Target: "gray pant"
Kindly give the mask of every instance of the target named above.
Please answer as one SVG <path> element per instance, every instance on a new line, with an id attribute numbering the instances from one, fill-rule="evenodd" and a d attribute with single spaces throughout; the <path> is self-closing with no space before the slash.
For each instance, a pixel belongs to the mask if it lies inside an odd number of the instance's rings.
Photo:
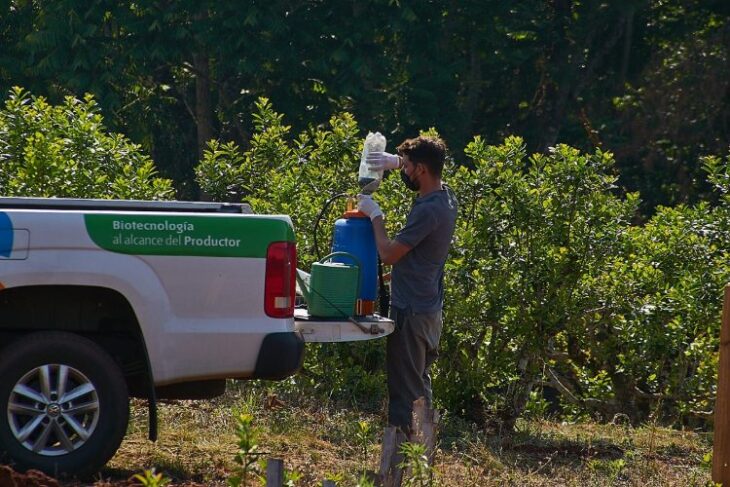
<path id="1" fill-rule="evenodd" d="M 424 397 L 429 408 L 432 407 L 432 393 L 429 369 L 438 356 L 438 347 L 442 326 L 442 312 L 415 314 L 407 310 L 391 308 L 390 316 L 395 321 L 395 331 L 387 337 L 387 354 L 386 358 L 389 399 L 388 421 L 390 425 L 401 427 L 407 432 L 410 428 L 413 402 L 420 397 Z"/>

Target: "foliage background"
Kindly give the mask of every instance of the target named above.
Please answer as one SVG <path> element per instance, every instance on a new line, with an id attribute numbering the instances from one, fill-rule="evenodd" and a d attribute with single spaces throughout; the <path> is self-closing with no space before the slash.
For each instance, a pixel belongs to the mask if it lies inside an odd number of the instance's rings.
<path id="1" fill-rule="evenodd" d="M 566 417 L 594 417 L 608 421 L 621 413 L 638 422 L 653 417 L 674 424 L 702 424 L 713 407 L 721 292 L 730 275 L 728 263 L 728 199 L 730 167 L 728 158 L 708 157 L 702 160 L 708 184 L 715 189 L 717 202 L 659 208 L 647 222 L 636 225 L 640 196 L 620 189 L 612 154 L 598 150 L 589 154 L 561 144 L 544 154 L 528 155 L 522 138 L 510 137 L 497 146 L 490 146 L 478 135 L 465 148 L 468 164 L 448 164 L 446 178 L 460 200 L 460 215 L 447 271 L 445 323 L 441 354 L 434 385 L 441 404 L 453 413 L 511 432 L 515 419 L 527 411 L 546 411 L 543 387 L 559 395 L 551 409 Z M 356 169 L 362 140 L 350 114 L 332 117 L 328 128 L 293 137 L 267 100 L 260 100 L 254 120 L 269 122 L 258 126 L 249 151 L 211 145 L 197 171 L 199 186 L 219 200 L 246 192 L 257 211 L 291 213 L 299 230 L 301 266 L 307 267 L 316 256 L 311 230 L 327 198 L 344 190 L 354 194 Z M 293 385 L 323 390 L 327 395 L 360 403 L 382 398 L 382 347 L 368 345 L 321 347 L 311 357 Z M 403 224 L 412 198 L 396 178 L 387 178 L 375 196 L 382 204 L 391 233 Z M 320 228 L 319 242 L 326 241 L 337 212 L 332 212 Z M 223 175 L 227 185 L 207 180 L 209 174 Z"/>
<path id="2" fill-rule="evenodd" d="M 730 161 L 727 156 L 730 108 L 730 5 L 723 1 L 544 2 L 475 2 L 376 1 L 355 5 L 276 1 L 238 5 L 215 2 L 97 2 L 4 0 L 0 6 L 0 87 L 7 96 L 0 114 L 0 194 L 9 195 L 163 199 L 204 197 L 229 201 L 249 200 L 257 212 L 291 214 L 297 230 L 302 268 L 326 251 L 332 223 L 345 204 L 338 199 L 319 225 L 315 246 L 314 225 L 326 201 L 336 194 L 355 191 L 355 171 L 366 129 L 386 131 L 390 146 L 424 129 L 444 136 L 452 149 L 446 178 L 461 199 L 460 217 L 448 270 L 445 332 L 434 384 L 440 402 L 448 411 L 509 432 L 520 415 L 549 410 L 568 418 L 591 416 L 607 420 L 624 413 L 636 422 L 651 417 L 672 424 L 702 425 L 713 405 L 721 290 L 728 279 Z M 382 343 L 312 347 L 303 373 L 281 386 L 316 391 L 324 398 L 379 407 L 383 399 Z M 377 193 L 392 232 L 404 221 L 410 195 L 391 177 Z"/>
<path id="3" fill-rule="evenodd" d="M 249 116 L 260 96 L 267 97 L 284 113 L 295 134 L 327 121 L 332 113 L 351 112 L 364 128 L 380 130 L 395 142 L 428 127 L 436 127 L 453 148 L 457 163 L 469 162 L 462 150 L 476 133 L 492 145 L 515 133 L 523 137 L 528 153 L 541 152 L 561 142 L 591 153 L 597 148 L 614 153 L 621 186 L 642 193 L 642 214 L 651 214 L 656 205 L 692 202 L 710 195 L 698 157 L 726 152 L 730 130 L 730 4 L 723 0 L 632 0 L 623 2 L 551 0 L 457 2 L 440 0 L 374 0 L 355 4 L 282 0 L 235 3 L 206 0 L 115 2 L 0 0 L 0 93 L 19 85 L 58 104 L 68 95 L 94 94 L 111 130 L 123 133 L 153 157 L 163 175 L 174 180 L 178 193 L 188 198 L 198 196 L 192 173 L 210 139 L 233 141 L 247 150 L 257 123 Z"/>

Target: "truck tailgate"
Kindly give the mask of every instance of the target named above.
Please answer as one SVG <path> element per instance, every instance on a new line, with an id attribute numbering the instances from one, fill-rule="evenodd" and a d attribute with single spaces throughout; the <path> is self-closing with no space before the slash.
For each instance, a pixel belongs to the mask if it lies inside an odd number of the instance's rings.
<path id="1" fill-rule="evenodd" d="M 393 332 L 395 323 L 390 319 L 376 315 L 355 317 L 348 319 L 343 318 L 323 319 L 310 316 L 306 309 L 298 308 L 295 311 L 295 330 L 301 333 L 305 342 L 311 343 L 326 342 L 341 342 L 369 340 L 383 337 Z"/>

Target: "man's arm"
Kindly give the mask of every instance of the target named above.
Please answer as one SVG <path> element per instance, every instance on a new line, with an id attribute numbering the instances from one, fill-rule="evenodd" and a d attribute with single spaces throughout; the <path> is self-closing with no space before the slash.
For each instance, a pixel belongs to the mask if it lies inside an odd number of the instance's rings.
<path id="1" fill-rule="evenodd" d="M 400 260 L 403 256 L 411 250 L 411 247 L 395 240 L 390 240 L 387 235 L 382 215 L 374 218 L 372 222 L 377 250 L 383 263 L 390 265 L 394 264 Z"/>

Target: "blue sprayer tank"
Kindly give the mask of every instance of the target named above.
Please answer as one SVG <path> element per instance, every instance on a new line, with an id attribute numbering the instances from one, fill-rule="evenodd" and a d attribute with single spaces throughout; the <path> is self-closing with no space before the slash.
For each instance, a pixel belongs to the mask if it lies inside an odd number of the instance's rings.
<path id="1" fill-rule="evenodd" d="M 335 222 L 332 244 L 332 252 L 345 252 L 355 255 L 361 264 L 361 284 L 357 307 L 357 314 L 362 315 L 373 314 L 375 307 L 375 302 L 377 298 L 377 251 L 371 219 L 358 211 L 349 210 L 343 216 Z M 333 261 L 338 262 L 349 263 L 346 258 L 334 258 Z"/>

